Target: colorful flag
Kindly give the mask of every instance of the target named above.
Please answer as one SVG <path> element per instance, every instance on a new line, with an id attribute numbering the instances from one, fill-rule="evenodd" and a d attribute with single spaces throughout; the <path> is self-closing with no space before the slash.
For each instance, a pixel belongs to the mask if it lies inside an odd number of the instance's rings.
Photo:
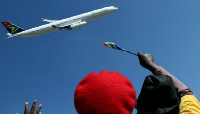
<path id="1" fill-rule="evenodd" d="M 139 56 L 136 54 L 131 52 L 120 47 L 114 43 L 112 42 L 104 42 L 103 45 L 107 46 L 107 47 L 119 50 L 127 52 L 134 55 Z"/>
<path id="2" fill-rule="evenodd" d="M 103 44 L 108 47 L 115 49 L 121 50 L 125 50 L 123 49 L 112 42 L 104 42 Z"/>

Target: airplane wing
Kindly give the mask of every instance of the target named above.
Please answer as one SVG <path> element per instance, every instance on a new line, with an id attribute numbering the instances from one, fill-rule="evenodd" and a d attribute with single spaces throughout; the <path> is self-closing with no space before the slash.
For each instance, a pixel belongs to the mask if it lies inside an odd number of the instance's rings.
<path id="1" fill-rule="evenodd" d="M 59 30 L 64 29 L 69 29 L 70 25 L 57 26 L 53 25 L 51 26 L 54 28 L 58 28 Z"/>
<path id="2" fill-rule="evenodd" d="M 53 28 L 58 28 L 59 30 L 63 29 L 67 29 L 72 30 L 86 26 L 86 21 L 83 21 L 79 20 L 77 21 L 72 23 L 68 23 L 58 26 L 52 25 Z"/>
<path id="3" fill-rule="evenodd" d="M 53 20 L 41 18 L 42 20 L 43 21 L 51 23 L 59 20 Z"/>

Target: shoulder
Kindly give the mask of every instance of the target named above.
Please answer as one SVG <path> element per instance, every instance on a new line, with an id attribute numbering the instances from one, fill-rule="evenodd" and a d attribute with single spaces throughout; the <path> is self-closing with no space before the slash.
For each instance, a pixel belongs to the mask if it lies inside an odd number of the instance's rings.
<path id="1" fill-rule="evenodd" d="M 180 110 L 180 114 L 188 113 L 192 113 L 199 114 L 200 112 L 200 103 L 195 96 L 191 95 L 184 95 L 186 96 L 181 97 Z"/>

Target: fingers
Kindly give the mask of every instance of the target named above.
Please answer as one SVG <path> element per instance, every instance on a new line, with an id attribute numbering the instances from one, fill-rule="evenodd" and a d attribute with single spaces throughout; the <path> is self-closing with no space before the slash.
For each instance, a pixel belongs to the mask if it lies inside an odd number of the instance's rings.
<path id="1" fill-rule="evenodd" d="M 31 114 L 33 114 L 36 106 L 37 100 L 34 100 L 32 106 L 30 113 Z"/>
<path id="2" fill-rule="evenodd" d="M 140 59 L 142 55 L 142 53 L 140 52 L 138 52 L 138 58 Z"/>
<path id="3" fill-rule="evenodd" d="M 138 52 L 138 57 L 141 62 L 148 62 L 146 61 L 153 62 L 154 64 L 154 60 L 152 55 L 150 54 Z"/>
<path id="4" fill-rule="evenodd" d="M 150 54 L 149 54 L 138 52 L 138 58 L 141 66 L 149 70 L 150 71 L 154 74 L 158 66 L 157 65 L 154 61 L 154 59 L 152 55 Z"/>
<path id="5" fill-rule="evenodd" d="M 138 52 L 138 56 L 139 54 L 141 57 L 142 52 Z"/>
<path id="6" fill-rule="evenodd" d="M 140 61 L 144 61 L 145 58 L 146 60 L 146 56 L 150 54 L 148 54 L 140 52 L 138 52 L 138 57 Z"/>
<path id="7" fill-rule="evenodd" d="M 138 52 L 138 56 L 141 66 L 142 64 L 142 63 L 148 60 L 147 57 L 148 54 L 145 54 L 144 52 L 144 54 L 140 52 Z"/>
<path id="8" fill-rule="evenodd" d="M 39 114 L 40 111 L 42 107 L 42 105 L 40 104 L 37 109 L 35 114 Z M 40 112 L 40 114 L 41 114 L 41 113 Z"/>
<path id="9" fill-rule="evenodd" d="M 33 114 L 36 106 L 37 100 L 34 100 L 32 106 L 30 113 L 31 114 Z M 28 103 L 27 101 L 25 104 L 24 114 L 29 114 L 29 110 Z M 41 114 L 40 109 L 41 111 L 42 105 L 40 104 L 37 109 L 35 113 L 36 114 Z"/>
<path id="10" fill-rule="evenodd" d="M 29 114 L 28 101 L 27 103 L 26 101 L 25 106 L 24 114 Z"/>
<path id="11" fill-rule="evenodd" d="M 152 57 L 152 55 L 147 53 L 138 52 L 138 57 L 147 57 L 145 58 L 149 57 Z"/>

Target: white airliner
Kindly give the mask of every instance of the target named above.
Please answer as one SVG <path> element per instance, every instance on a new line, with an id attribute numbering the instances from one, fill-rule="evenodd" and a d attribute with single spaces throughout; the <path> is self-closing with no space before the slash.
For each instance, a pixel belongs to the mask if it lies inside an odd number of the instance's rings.
<path id="1" fill-rule="evenodd" d="M 36 36 L 51 32 L 57 30 L 65 29 L 72 30 L 82 27 L 86 26 L 86 21 L 87 21 L 100 17 L 110 14 L 116 11 L 118 8 L 114 6 L 109 6 L 111 7 L 106 7 L 99 9 L 95 10 L 85 13 L 79 15 L 73 16 L 72 17 L 60 20 L 51 20 L 42 18 L 43 21 L 50 22 L 47 24 L 43 25 L 33 28 L 26 30 L 15 25 L 7 21 L 2 22 L 3 26 L 10 32 L 6 34 L 10 37 L 7 38 L 16 37 L 29 37 Z"/>

